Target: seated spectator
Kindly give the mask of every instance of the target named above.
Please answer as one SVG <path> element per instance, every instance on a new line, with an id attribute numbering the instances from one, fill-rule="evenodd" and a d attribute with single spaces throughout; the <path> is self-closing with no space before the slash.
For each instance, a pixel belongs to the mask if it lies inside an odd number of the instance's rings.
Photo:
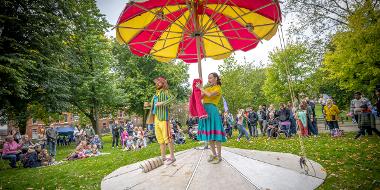
<path id="1" fill-rule="evenodd" d="M 23 156 L 22 160 L 21 161 L 23 165 L 24 168 L 28 168 L 28 167 L 32 168 L 40 166 L 40 162 L 38 161 L 38 157 L 37 153 L 34 148 L 34 146 L 29 146 L 31 147 L 28 147 L 27 151 Z"/>
<path id="2" fill-rule="evenodd" d="M 17 167 L 16 166 L 16 162 L 20 160 L 21 149 L 22 145 L 17 143 L 14 139 L 12 135 L 10 135 L 6 137 L 6 142 L 4 143 L 3 148 L 2 158 L 10 161 L 9 165 L 13 168 Z"/>
<path id="3" fill-rule="evenodd" d="M 136 148 L 134 143 L 133 138 L 132 136 L 129 136 L 126 142 L 126 146 L 124 150 L 124 151 L 129 150 L 127 151 L 131 150 L 135 150 Z"/>
<path id="4" fill-rule="evenodd" d="M 92 145 L 96 145 L 98 149 L 102 149 L 103 147 L 101 140 L 98 135 L 95 135 L 93 139 L 92 137 L 91 143 Z"/>
<path id="5" fill-rule="evenodd" d="M 26 154 L 27 153 L 30 146 L 34 146 L 34 145 L 27 135 L 23 135 L 21 141 L 22 146 L 21 151 L 22 149 L 22 154 Z"/>
<path id="6" fill-rule="evenodd" d="M 93 144 L 92 147 L 92 156 L 99 156 L 100 154 L 100 152 L 97 145 L 95 144 Z"/>
<path id="7" fill-rule="evenodd" d="M 140 141 L 139 143 L 139 147 L 141 148 L 145 148 L 147 145 L 145 135 L 143 128 L 144 127 L 140 127 L 137 129 L 139 129 L 138 133 L 139 141 Z"/>
<path id="8" fill-rule="evenodd" d="M 47 166 L 51 163 L 52 159 L 50 155 L 48 153 L 47 149 L 42 149 L 40 153 L 38 155 L 38 159 L 40 162 L 42 167 L 43 166 Z"/>

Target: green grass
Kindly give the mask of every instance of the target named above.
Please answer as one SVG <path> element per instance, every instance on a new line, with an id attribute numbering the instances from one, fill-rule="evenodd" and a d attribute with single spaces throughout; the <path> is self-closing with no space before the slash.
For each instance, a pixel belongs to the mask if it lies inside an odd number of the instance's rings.
<path id="1" fill-rule="evenodd" d="M 158 144 L 151 144 L 148 148 L 134 152 L 123 152 L 119 149 L 111 149 L 110 144 L 111 138 L 109 136 L 102 138 L 106 142 L 104 152 L 110 152 L 111 154 L 86 159 L 67 162 L 61 165 L 42 168 L 24 169 L 25 168 L 10 169 L 7 162 L 2 161 L 0 164 L 0 189 L 24 189 L 28 188 L 41 189 L 99 189 L 102 178 L 118 168 L 122 166 L 137 162 L 155 156 L 159 156 L 159 148 Z M 310 138 L 304 139 L 304 142 L 308 158 L 318 162 L 325 168 L 328 174 L 326 180 L 319 189 L 375 189 L 380 187 L 380 146 L 378 137 L 364 137 L 358 140 L 353 139 L 354 133 L 348 133 L 345 137 L 339 138 L 332 138 L 324 134 L 317 138 Z M 267 141 L 265 137 L 256 138 L 253 143 L 249 143 L 244 140 L 236 143 L 235 138 L 224 144 L 226 146 L 239 148 L 293 153 L 299 155 L 300 151 L 298 138 L 288 139 L 274 139 Z M 70 147 L 58 148 L 57 160 L 63 159 L 74 147 Z M 176 146 L 176 151 L 186 150 L 199 144 L 196 142 L 188 142 L 184 145 Z"/>

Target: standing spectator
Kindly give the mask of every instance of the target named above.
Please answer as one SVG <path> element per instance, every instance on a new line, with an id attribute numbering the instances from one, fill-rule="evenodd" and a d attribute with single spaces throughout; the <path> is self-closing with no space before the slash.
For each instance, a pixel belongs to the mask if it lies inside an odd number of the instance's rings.
<path id="1" fill-rule="evenodd" d="M 326 99 L 323 97 L 323 94 L 321 94 L 319 99 L 318 103 L 320 103 L 322 108 L 322 112 L 324 115 L 324 108 L 327 103 Z"/>
<path id="2" fill-rule="evenodd" d="M 290 135 L 295 135 L 297 132 L 297 126 L 295 116 L 297 109 L 294 107 L 292 102 L 288 102 L 288 108 L 290 111 L 290 123 L 291 121 L 290 130 Z"/>
<path id="3" fill-rule="evenodd" d="M 301 103 L 300 108 L 296 113 L 295 115 L 296 117 L 296 121 L 298 126 L 300 130 L 301 136 L 306 137 L 308 137 L 307 114 L 307 106 L 306 104 L 302 104 Z"/>
<path id="4" fill-rule="evenodd" d="M 290 117 L 290 111 L 286 106 L 284 103 L 280 103 L 280 109 L 277 114 L 278 114 L 279 122 L 279 126 L 281 131 L 285 131 L 284 132 L 286 136 L 286 137 L 290 137 L 290 124 L 291 126 Z"/>
<path id="5" fill-rule="evenodd" d="M 15 129 L 14 138 L 17 143 L 20 143 L 21 141 L 22 136 L 19 130 L 19 128 L 17 128 Z"/>
<path id="6" fill-rule="evenodd" d="M 378 88 L 377 88 L 375 92 L 376 96 L 376 107 L 377 115 L 376 113 L 377 117 L 380 117 L 380 87 Z"/>
<path id="7" fill-rule="evenodd" d="M 361 113 L 362 109 L 361 107 L 364 105 L 367 105 L 368 108 L 371 109 L 371 105 L 370 101 L 366 98 L 362 97 L 362 93 L 360 92 L 355 92 L 354 94 L 354 98 L 351 102 L 350 107 L 350 114 L 354 116 L 355 122 L 358 122 L 359 113 Z"/>
<path id="8" fill-rule="evenodd" d="M 375 118 L 371 111 L 365 103 L 361 108 L 363 109 L 358 113 L 358 125 L 360 130 L 359 131 L 355 138 L 356 139 L 363 135 L 363 136 L 365 135 L 365 131 L 367 131 L 368 135 L 371 136 L 372 134 L 372 130 L 379 136 L 380 136 L 380 132 L 376 129 Z"/>
<path id="9" fill-rule="evenodd" d="M 114 122 L 111 127 L 112 137 L 112 148 L 116 147 L 115 146 L 115 143 L 117 148 L 119 144 L 120 131 L 119 126 L 117 120 L 114 120 Z"/>
<path id="10" fill-rule="evenodd" d="M 313 100 L 309 100 L 309 99 L 307 96 L 305 99 L 308 105 L 308 106 L 311 110 L 312 116 L 312 121 L 311 119 L 312 125 L 311 127 L 313 128 L 315 136 L 316 135 L 318 135 L 318 130 L 316 116 L 315 108 L 315 104 Z"/>
<path id="11" fill-rule="evenodd" d="M 325 107 L 324 106 L 324 111 L 326 122 L 329 127 L 330 131 L 330 134 L 333 135 L 333 130 L 335 129 L 339 129 L 338 122 L 338 116 L 340 112 L 340 111 L 336 105 L 334 105 L 332 100 L 330 99 L 329 98 Z"/>
<path id="12" fill-rule="evenodd" d="M 268 113 L 269 113 L 267 109 L 265 103 L 264 105 L 263 103 L 261 113 L 263 122 L 262 123 L 262 127 L 263 135 L 264 137 L 267 129 L 267 127 L 269 118 Z"/>
<path id="13" fill-rule="evenodd" d="M 248 141 L 250 141 L 250 138 L 248 133 L 246 129 L 246 121 L 247 119 L 245 115 L 244 116 L 244 111 L 245 110 L 241 109 L 238 111 L 237 118 L 237 126 L 239 131 L 239 135 L 238 136 L 237 141 L 241 141 L 240 140 L 243 135 L 245 135 Z"/>
<path id="14" fill-rule="evenodd" d="M 10 161 L 9 165 L 13 168 L 17 167 L 16 166 L 16 162 L 20 160 L 21 149 L 22 145 L 17 143 L 12 135 L 10 135 L 6 137 L 3 147 L 2 159 L 8 160 Z"/>
<path id="15" fill-rule="evenodd" d="M 253 108 L 249 107 L 251 108 L 247 108 L 248 114 L 248 126 L 250 135 L 254 137 L 258 137 L 258 133 L 257 128 L 258 117 L 257 113 L 253 110 Z"/>
<path id="16" fill-rule="evenodd" d="M 311 106 L 308 105 L 307 100 L 304 100 L 300 103 L 304 105 L 302 106 L 306 106 L 307 125 L 309 135 L 314 135 L 312 136 L 317 137 L 318 133 L 318 132 L 315 125 L 313 124 L 314 118 L 315 120 Z"/>
<path id="17" fill-rule="evenodd" d="M 55 159 L 56 153 L 57 141 L 58 133 L 54 127 L 53 125 L 52 125 L 48 127 L 46 131 L 47 145 L 49 153 L 52 158 L 53 163 L 54 161 L 54 157 Z"/>
<path id="18" fill-rule="evenodd" d="M 121 140 L 122 148 L 123 150 L 126 144 L 126 142 L 129 136 L 127 131 L 125 128 L 121 134 Z"/>

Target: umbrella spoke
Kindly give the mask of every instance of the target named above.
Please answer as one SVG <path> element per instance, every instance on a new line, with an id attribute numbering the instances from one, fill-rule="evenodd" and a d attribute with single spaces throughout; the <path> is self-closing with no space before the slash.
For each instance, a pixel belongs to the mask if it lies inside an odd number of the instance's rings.
<path id="1" fill-rule="evenodd" d="M 234 37 L 228 37 L 224 35 L 225 36 L 213 35 L 207 35 L 209 34 L 205 35 L 205 36 L 210 37 L 216 37 L 229 39 L 238 40 L 244 40 L 253 41 L 257 41 L 257 39 L 252 38 L 248 38 Z"/>
<path id="2" fill-rule="evenodd" d="M 165 47 L 161 48 L 157 50 L 152 49 L 151 54 L 154 54 L 158 52 L 173 46 L 180 43 L 182 41 L 177 41 L 179 42 L 176 42 L 172 44 Z"/>
<path id="3" fill-rule="evenodd" d="M 270 3 L 266 5 L 253 10 L 245 13 L 234 18 L 229 18 L 231 19 L 223 23 L 219 24 L 219 26 L 221 26 L 229 23 L 235 21 L 240 17 L 242 17 L 251 13 L 255 13 L 260 10 L 268 7 L 272 5 L 276 5 L 275 4 L 273 1 L 272 3 Z M 213 30 L 211 29 L 216 28 L 216 26 L 212 27 L 214 28 L 210 28 L 207 30 Z"/>
<path id="4" fill-rule="evenodd" d="M 164 41 L 173 39 L 177 39 L 181 38 L 179 35 L 178 37 L 174 37 L 162 39 L 153 40 L 147 41 L 134 42 L 128 43 L 130 45 L 141 44 L 155 42 Z"/>
<path id="5" fill-rule="evenodd" d="M 171 24 L 174 24 L 181 28 L 183 30 L 187 30 L 187 29 L 176 23 L 169 19 L 166 19 L 157 13 L 153 12 L 152 10 L 146 9 L 147 8 L 141 6 L 136 3 L 134 4 L 133 5 L 141 9 L 151 13 L 155 15 L 155 17 L 160 19 L 163 20 L 167 21 Z"/>
<path id="6" fill-rule="evenodd" d="M 219 44 L 219 43 L 212 40 L 204 36 L 203 38 L 219 46 L 224 48 L 225 49 L 230 50 L 228 51 L 233 51 L 233 50 L 224 46 L 225 45 Z"/>

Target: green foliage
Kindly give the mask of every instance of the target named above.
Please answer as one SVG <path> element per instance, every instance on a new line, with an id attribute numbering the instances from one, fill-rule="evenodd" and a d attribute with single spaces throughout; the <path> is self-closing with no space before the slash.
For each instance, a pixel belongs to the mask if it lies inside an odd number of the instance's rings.
<path id="1" fill-rule="evenodd" d="M 324 79 L 336 84 L 336 85 L 341 91 L 352 94 L 355 91 L 362 91 L 367 96 L 372 96 L 376 84 L 380 84 L 380 53 L 380 10 L 373 5 L 370 0 L 363 6 L 358 8 L 349 18 L 349 30 L 337 33 L 333 38 L 325 56 L 322 69 L 324 73 Z"/>
<path id="2" fill-rule="evenodd" d="M 271 103 L 277 103 L 291 101 L 292 94 L 296 100 L 299 101 L 302 95 L 315 95 L 316 91 L 315 87 L 316 85 L 316 80 L 312 77 L 318 65 L 315 53 L 309 49 L 303 44 L 290 44 L 286 46 L 284 50 L 277 49 L 270 53 L 270 59 L 271 63 L 266 70 L 266 79 L 263 86 L 263 90 L 267 100 Z M 289 92 L 291 87 L 293 93 Z"/>
<path id="3" fill-rule="evenodd" d="M 16 121 L 23 131 L 24 130 L 26 121 L 30 114 L 27 108 L 32 102 L 37 102 L 45 107 L 48 112 L 60 112 L 66 109 L 69 105 L 67 102 L 69 92 L 67 87 L 68 83 L 68 76 L 63 63 L 67 59 L 65 49 L 65 42 L 70 35 L 70 15 L 76 1 L 36 0 L 26 0 L 8 1 L 6 0 L 1 3 L 0 7 L 2 11 L 0 21 L 2 23 L 0 39 L 0 46 L 2 54 L 0 56 L 0 108 L 1 114 L 5 114 L 8 118 Z"/>
<path id="4" fill-rule="evenodd" d="M 219 71 L 221 75 L 221 79 L 222 85 L 223 96 L 226 100 L 228 104 L 229 112 L 236 113 L 238 109 L 244 109 L 248 107 L 254 107 L 256 111 L 258 106 L 267 102 L 261 89 L 266 77 L 265 72 L 266 69 L 254 67 L 252 63 L 238 64 L 237 61 L 232 57 L 231 57 L 224 60 L 224 64 L 219 67 Z M 220 108 L 223 110 L 223 103 Z"/>
<path id="5" fill-rule="evenodd" d="M 171 92 L 177 96 L 177 101 L 186 101 L 189 94 L 188 87 L 189 87 L 188 80 L 188 66 L 182 62 L 161 63 L 149 56 L 141 57 L 136 56 L 131 53 L 126 45 L 120 45 L 115 42 L 114 45 L 113 52 L 115 56 L 116 62 L 114 69 L 118 76 L 118 80 L 121 81 L 120 86 L 125 92 L 127 104 L 127 112 L 143 115 L 143 106 L 144 102 L 150 101 L 155 92 L 155 88 L 153 80 L 159 76 L 164 76 L 168 81 Z"/>

